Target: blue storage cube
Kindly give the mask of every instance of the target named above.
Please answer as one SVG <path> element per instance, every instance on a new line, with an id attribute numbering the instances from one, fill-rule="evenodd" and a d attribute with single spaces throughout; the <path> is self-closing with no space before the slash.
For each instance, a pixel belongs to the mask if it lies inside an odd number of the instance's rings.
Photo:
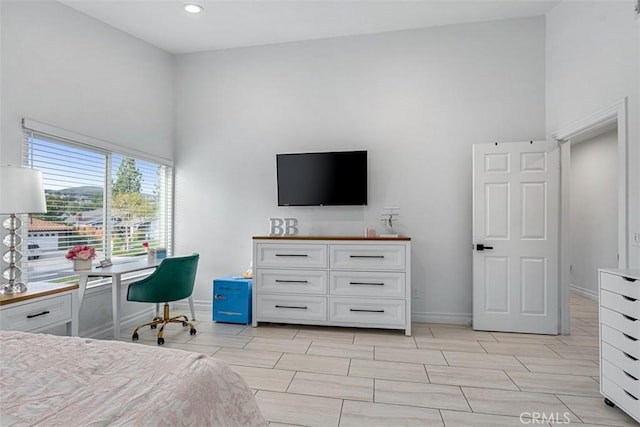
<path id="1" fill-rule="evenodd" d="M 252 283 L 252 279 L 247 279 L 240 277 L 230 276 L 214 279 L 213 282 L 213 321 L 219 322 L 238 323 L 247 324 L 251 323 L 252 299 L 251 301 Z"/>

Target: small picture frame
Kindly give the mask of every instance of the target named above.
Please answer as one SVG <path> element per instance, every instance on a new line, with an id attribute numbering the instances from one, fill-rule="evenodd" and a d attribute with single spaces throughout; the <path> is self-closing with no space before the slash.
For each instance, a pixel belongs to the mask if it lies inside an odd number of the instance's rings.
<path id="1" fill-rule="evenodd" d="M 100 267 L 103 268 L 107 267 L 112 266 L 112 264 L 111 259 L 100 260 Z"/>

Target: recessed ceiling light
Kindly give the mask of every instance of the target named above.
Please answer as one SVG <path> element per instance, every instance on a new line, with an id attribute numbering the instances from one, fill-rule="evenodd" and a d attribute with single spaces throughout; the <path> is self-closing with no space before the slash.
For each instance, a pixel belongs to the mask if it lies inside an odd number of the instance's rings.
<path id="1" fill-rule="evenodd" d="M 189 13 L 196 14 L 197 14 L 203 11 L 203 7 L 201 5 L 195 4 L 185 4 L 184 6 L 184 10 Z"/>

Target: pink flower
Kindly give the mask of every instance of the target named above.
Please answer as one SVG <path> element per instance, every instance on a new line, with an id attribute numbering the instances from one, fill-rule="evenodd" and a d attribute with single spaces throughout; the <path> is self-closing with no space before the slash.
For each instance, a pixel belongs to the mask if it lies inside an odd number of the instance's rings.
<path id="1" fill-rule="evenodd" d="M 86 245 L 77 245 L 72 247 L 64 257 L 68 260 L 92 260 L 96 258 L 96 254 L 95 249 L 90 246 Z"/>
<path id="2" fill-rule="evenodd" d="M 146 248 L 149 248 L 149 243 L 146 241 L 142 243 L 142 246 Z"/>

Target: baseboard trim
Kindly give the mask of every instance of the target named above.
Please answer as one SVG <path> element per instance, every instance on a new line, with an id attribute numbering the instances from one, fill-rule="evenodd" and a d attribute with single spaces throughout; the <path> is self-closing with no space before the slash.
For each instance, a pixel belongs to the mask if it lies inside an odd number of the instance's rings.
<path id="1" fill-rule="evenodd" d="M 570 291 L 575 292 L 579 294 L 592 300 L 597 301 L 599 300 L 598 293 L 578 286 L 576 285 L 570 284 Z"/>
<path id="2" fill-rule="evenodd" d="M 212 313 L 213 303 L 209 300 L 194 300 L 194 307 L 195 311 L 207 311 Z M 187 299 L 171 303 L 171 307 L 174 307 L 181 310 L 189 310 L 189 304 Z"/>
<path id="3" fill-rule="evenodd" d="M 462 325 L 471 325 L 472 318 L 472 314 L 426 312 L 412 312 L 412 322 L 423 323 L 459 324 Z M 203 311 L 212 312 L 213 305 L 211 301 L 207 300 L 194 300 L 194 307 L 196 311 Z M 177 302 L 172 303 L 172 307 L 182 310 L 189 310 L 188 300 L 182 300 Z"/>
<path id="4" fill-rule="evenodd" d="M 149 321 L 155 314 L 155 309 L 153 305 L 149 309 L 145 309 L 121 318 L 121 331 L 134 327 Z M 109 323 L 96 327 L 86 331 L 81 330 L 79 335 L 83 337 L 96 339 L 113 338 L 113 325 L 110 321 Z"/>
<path id="5" fill-rule="evenodd" d="M 450 313 L 424 312 L 412 312 L 412 322 L 421 323 L 433 323 L 448 324 L 471 325 L 472 319 L 472 314 Z"/>

